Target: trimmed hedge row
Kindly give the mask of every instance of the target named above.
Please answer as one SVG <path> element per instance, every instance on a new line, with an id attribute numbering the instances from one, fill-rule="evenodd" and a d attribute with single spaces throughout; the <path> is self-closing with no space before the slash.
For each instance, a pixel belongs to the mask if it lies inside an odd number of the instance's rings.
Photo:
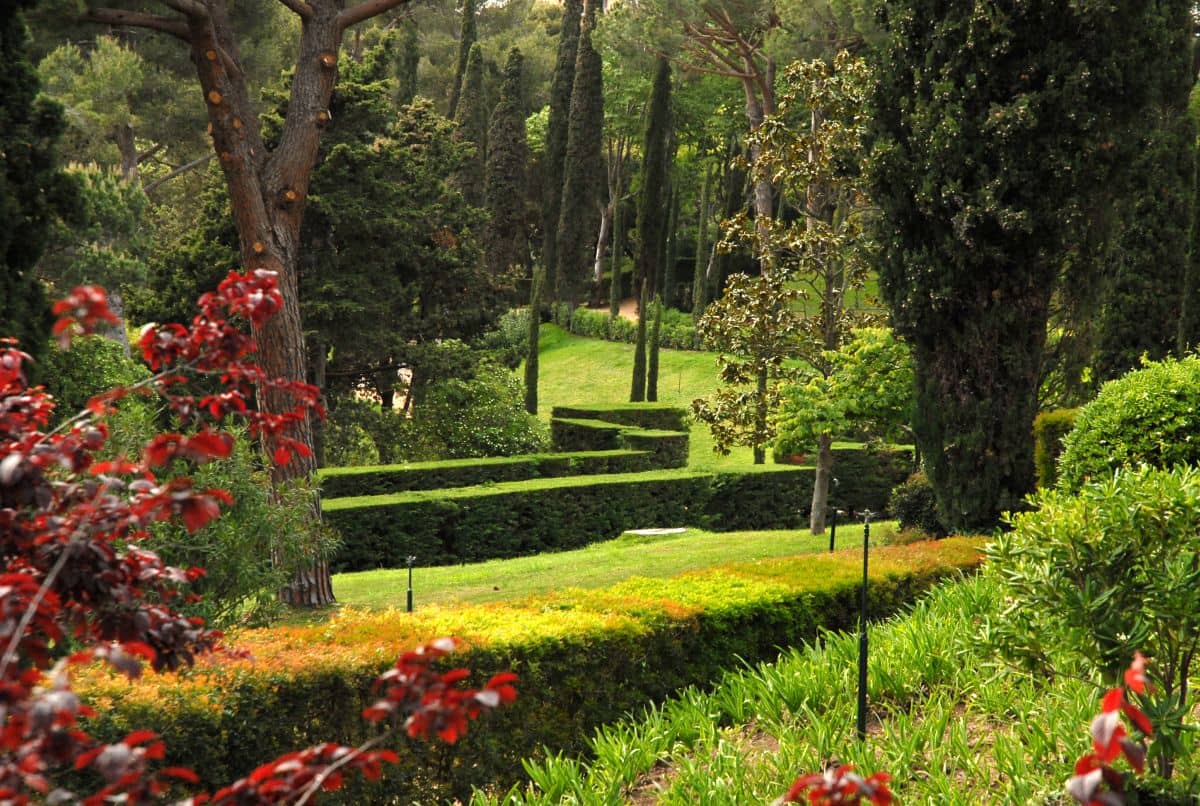
<path id="1" fill-rule="evenodd" d="M 589 419 L 648 429 L 672 431 L 687 431 L 690 419 L 686 409 L 661 403 L 625 403 L 621 404 L 578 406 L 555 406 L 552 410 L 552 418 Z"/>
<path id="2" fill-rule="evenodd" d="M 657 468 L 678 468 L 687 466 L 689 447 L 689 433 L 683 432 L 642 428 L 594 419 L 556 418 L 551 419 L 551 433 L 552 445 L 556 450 L 567 452 L 615 450 L 620 449 L 647 451 L 650 455 L 650 463 Z"/>
<path id="3" fill-rule="evenodd" d="M 719 530 L 784 528 L 798 523 L 792 508 L 779 503 L 800 500 L 806 487 L 811 491 L 812 469 L 778 467 L 735 472 L 661 471 L 603 476 L 538 479 L 487 486 L 325 500 L 323 510 L 327 521 L 343 534 L 343 545 L 331 562 L 337 572 L 404 566 L 406 556 L 416 555 L 421 565 L 437 565 L 534 554 L 544 551 L 568 549 L 611 538 L 630 528 L 691 525 Z"/>
<path id="4" fill-rule="evenodd" d="M 194 768 L 210 791 L 284 752 L 323 740 L 357 744 L 374 734 L 358 717 L 371 700 L 369 681 L 408 648 L 444 634 L 458 635 L 469 647 L 453 663 L 475 669 L 477 685 L 496 671 L 511 669 L 520 675 L 518 702 L 480 723 L 454 747 L 397 740 L 401 763 L 388 766 L 382 782 L 369 785 L 353 778 L 343 792 L 328 795 L 346 803 L 467 801 L 471 787 L 507 787 L 522 777 L 520 759 L 551 749 L 580 753 L 594 728 L 690 685 L 710 682 L 731 666 L 773 658 L 778 648 L 816 639 L 823 630 L 849 628 L 855 623 L 861 567 L 857 550 L 736 564 L 664 580 L 633 578 L 604 590 L 572 590 L 516 602 L 454 609 L 340 615 L 328 624 L 250 631 L 234 642 L 256 660 L 205 661 L 188 675 L 149 675 L 133 683 L 99 670 L 84 674 L 75 687 L 99 714 L 87 726 L 103 741 L 117 741 L 134 727 L 152 729 L 165 739 L 168 763 Z M 872 553 L 870 607 L 874 618 L 889 616 L 940 579 L 978 566 L 980 540 L 952 538 L 939 542 L 880 548 Z"/>
<path id="5" fill-rule="evenodd" d="M 317 471 L 322 493 L 327 498 L 388 494 L 412 490 L 424 490 L 472 486 L 490 483 L 526 480 L 536 478 L 638 472 L 655 468 L 650 450 L 612 449 L 608 450 L 449 460 L 378 466 L 326 468 Z"/>

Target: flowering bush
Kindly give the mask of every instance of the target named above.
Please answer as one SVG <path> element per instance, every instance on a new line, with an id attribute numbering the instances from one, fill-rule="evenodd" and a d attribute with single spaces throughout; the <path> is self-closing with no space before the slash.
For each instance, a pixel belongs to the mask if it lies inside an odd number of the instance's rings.
<path id="1" fill-rule="evenodd" d="M 138 729 L 114 744 L 97 744 L 77 723 L 91 712 L 70 689 L 69 665 L 102 660 L 127 676 L 137 677 L 146 661 L 156 670 L 177 669 L 216 647 L 220 635 L 174 609 L 203 570 L 169 567 L 142 545 L 149 525 L 177 518 L 192 533 L 217 518 L 231 497 L 221 489 L 198 489 L 186 475 L 160 483 L 155 471 L 179 463 L 197 465 L 230 455 L 234 438 L 218 426 L 236 416 L 250 434 L 272 448 L 272 459 L 282 466 L 309 449 L 289 434 L 300 421 L 320 411 L 314 386 L 267 376 L 250 360 L 256 345 L 238 326 L 238 320 L 258 324 L 279 310 L 281 299 L 271 272 L 231 273 L 215 291 L 202 296 L 190 327 L 176 324 L 145 329 L 139 347 L 153 375 L 134 384 L 106 391 L 88 400 L 85 410 L 49 428 L 55 401 L 40 387 L 29 387 L 23 368 L 29 357 L 11 340 L 0 341 L 0 545 L 8 562 L 0 577 L 0 694 L 4 707 L 0 746 L 0 802 L 21 804 L 36 799 L 59 803 L 81 800 L 56 781 L 68 769 L 97 772 L 105 785 L 81 801 L 140 803 L 164 794 L 174 784 L 197 781 L 195 773 L 179 767 L 153 768 L 166 752 L 154 733 Z M 373 748 L 394 730 L 455 741 L 478 714 L 514 699 L 513 675 L 497 675 L 481 690 L 460 689 L 465 670 L 437 673 L 430 664 L 454 648 L 446 638 L 406 654 L 376 683 L 381 700 L 363 713 L 368 720 L 389 723 L 389 729 L 359 748 L 324 744 L 279 758 L 212 796 L 196 796 L 190 803 L 305 803 L 320 790 L 339 787 L 345 769 L 375 777 L 395 753 Z M 101 459 L 109 436 L 105 420 L 121 397 L 152 390 L 162 396 L 182 432 L 157 434 L 147 442 L 136 461 L 122 455 Z M 65 348 L 72 337 L 115 322 L 102 289 L 82 286 L 53 308 L 59 320 L 52 331 Z M 261 412 L 249 405 L 253 394 L 268 391 L 290 395 L 295 406 L 280 414 Z M 188 392 L 190 379 L 214 375 L 223 390 L 197 397 Z M 64 648 L 69 643 L 80 650 L 68 655 Z"/>

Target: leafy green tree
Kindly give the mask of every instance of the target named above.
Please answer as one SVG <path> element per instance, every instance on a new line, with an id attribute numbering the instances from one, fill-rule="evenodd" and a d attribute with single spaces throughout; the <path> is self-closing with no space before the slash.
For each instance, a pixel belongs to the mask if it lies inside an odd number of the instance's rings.
<path id="1" fill-rule="evenodd" d="M 461 19 L 459 37 L 459 47 L 457 64 L 452 85 L 447 115 L 450 119 L 456 119 L 460 100 L 470 71 L 470 54 L 472 49 L 477 43 L 476 12 L 476 0 L 462 0 Z"/>
<path id="2" fill-rule="evenodd" d="M 750 168 L 756 178 L 767 175 L 786 198 L 798 199 L 799 214 L 750 218 L 742 211 L 727 226 L 726 239 L 748 243 L 765 273 L 778 274 L 797 283 L 801 299 L 816 301 L 797 335 L 795 353 L 826 386 L 839 367 L 833 360 L 852 328 L 866 323 L 865 313 L 850 304 L 850 294 L 864 286 L 870 267 L 870 243 L 863 224 L 872 210 L 867 202 L 863 172 L 867 126 L 865 106 L 871 76 L 864 62 L 843 52 L 830 64 L 821 59 L 793 64 L 785 72 L 777 115 L 768 116 L 750 138 L 759 155 Z M 836 431 L 817 431 L 814 445 L 817 461 L 810 520 L 813 533 L 823 532 L 834 459 L 832 444 Z"/>
<path id="3" fill-rule="evenodd" d="M 1016 507 L 1033 484 L 1032 429 L 1050 297 L 1070 243 L 1081 234 L 1087 211 L 1099 201 L 1113 173 L 1113 142 L 1132 118 L 1145 113 L 1146 87 L 1123 76 L 1148 76 L 1174 35 L 1156 22 L 1160 9 L 1136 2 L 1019 5 L 996 14 L 980 15 L 977 8 L 917 0 L 889 0 L 883 16 L 888 35 L 881 49 L 874 105 L 877 135 L 871 196 L 882 210 L 880 284 L 898 331 L 913 348 L 918 391 L 914 434 L 942 513 L 951 529 L 994 525 L 999 512 Z"/>
<path id="4" fill-rule="evenodd" d="M 528 256 L 529 218 L 526 208 L 528 193 L 528 152 L 522 86 L 522 53 L 514 47 L 509 53 L 505 67 L 505 76 L 498 102 L 492 113 L 488 133 L 489 148 L 486 165 L 486 205 L 489 217 L 486 227 L 485 250 L 489 271 L 498 276 L 526 264 Z"/>
<path id="5" fill-rule="evenodd" d="M 592 44 L 592 33 L 595 26 L 598 0 L 586 0 L 581 23 L 568 123 L 567 142 L 563 167 L 563 185 L 557 229 L 555 298 L 573 303 L 578 302 L 591 274 L 593 259 L 591 245 L 599 226 L 602 201 L 600 193 L 605 177 L 602 149 L 602 132 L 604 123 L 602 61 Z"/>
<path id="6" fill-rule="evenodd" d="M 784 388 L 776 423 L 779 452 L 784 454 L 807 453 L 824 438 L 835 438 L 852 433 L 867 434 L 873 439 L 894 442 L 910 439 L 914 395 L 914 379 L 910 351 L 889 329 L 878 327 L 857 328 L 839 350 L 828 352 L 824 359 L 834 368 L 828 375 L 811 372 Z"/>
<path id="7" fill-rule="evenodd" d="M 775 425 L 771 414 L 779 405 L 782 385 L 795 377 L 797 371 L 790 361 L 794 354 L 802 322 L 794 307 L 799 294 L 778 275 L 767 274 L 752 276 L 738 273 L 731 276 L 723 296 L 711 304 L 696 326 L 705 346 L 718 351 L 718 369 L 722 386 L 707 398 L 693 400 L 692 407 L 698 419 L 708 424 L 713 435 L 715 451 L 726 456 L 735 445 L 752 447 L 755 465 L 765 463 L 765 448 L 775 439 Z"/>
<path id="8" fill-rule="evenodd" d="M 557 57 L 551 87 L 549 108 L 541 170 L 543 180 L 542 233 L 543 238 L 542 263 L 547 269 L 547 282 L 550 288 L 556 288 L 558 225 L 560 219 L 570 112 L 583 7 L 583 0 L 566 0 L 561 24 Z"/>
<path id="9" fill-rule="evenodd" d="M 71 209 L 71 184 L 56 167 L 55 145 L 64 128 L 60 106 L 38 96 L 38 77 L 26 53 L 26 30 L 19 11 L 34 4 L 28 0 L 0 6 L 0 58 L 6 66 L 0 73 L 0 161 L 0 326 L 2 333 L 19 339 L 22 349 L 38 359 L 44 352 L 51 325 L 49 307 L 41 284 L 33 271 L 48 241 L 50 224 L 58 213 Z"/>
<path id="10" fill-rule="evenodd" d="M 486 160 L 488 117 L 483 80 L 483 60 L 481 48 L 477 44 L 471 47 L 455 116 L 455 137 L 461 142 L 469 144 L 473 147 L 472 153 L 455 175 L 456 183 L 468 203 L 481 208 L 485 203 Z"/>

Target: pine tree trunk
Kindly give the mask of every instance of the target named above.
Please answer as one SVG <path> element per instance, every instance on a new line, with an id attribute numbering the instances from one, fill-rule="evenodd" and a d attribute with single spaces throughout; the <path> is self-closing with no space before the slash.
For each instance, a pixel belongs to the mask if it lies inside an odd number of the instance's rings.
<path id="1" fill-rule="evenodd" d="M 601 207 L 600 227 L 594 255 L 592 294 L 593 305 L 599 305 L 603 291 L 603 271 L 605 260 L 605 247 L 608 243 L 610 231 L 613 223 L 614 203 L 610 203 Z"/>
<path id="2" fill-rule="evenodd" d="M 833 467 L 832 436 L 827 434 L 818 437 L 817 461 L 810 516 L 810 530 L 812 534 L 817 535 L 824 533 L 826 522 L 826 513 L 828 506 L 828 496 Z"/>

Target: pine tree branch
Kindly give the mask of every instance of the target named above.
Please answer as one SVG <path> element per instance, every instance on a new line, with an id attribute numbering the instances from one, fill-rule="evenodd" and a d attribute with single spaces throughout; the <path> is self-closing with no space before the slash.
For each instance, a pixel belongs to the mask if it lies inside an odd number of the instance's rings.
<path id="1" fill-rule="evenodd" d="M 191 38 L 187 24 L 182 19 L 137 12 L 106 8 L 90 8 L 78 17 L 80 21 L 114 26 L 146 28 L 168 34 L 190 44 Z"/>
<path id="2" fill-rule="evenodd" d="M 206 163 L 215 156 L 212 152 L 185 164 L 165 175 L 145 185 L 142 191 L 148 195 L 162 185 L 174 178 L 198 167 Z"/>
<path id="3" fill-rule="evenodd" d="M 208 17 L 208 12 L 204 5 L 196 0 L 158 0 L 164 5 L 187 16 L 199 18 L 203 19 Z"/>
<path id="4" fill-rule="evenodd" d="M 367 0 L 360 4 L 343 10 L 338 14 L 337 21 L 340 28 L 344 30 L 366 20 L 379 15 L 399 6 L 407 4 L 410 0 Z"/>

